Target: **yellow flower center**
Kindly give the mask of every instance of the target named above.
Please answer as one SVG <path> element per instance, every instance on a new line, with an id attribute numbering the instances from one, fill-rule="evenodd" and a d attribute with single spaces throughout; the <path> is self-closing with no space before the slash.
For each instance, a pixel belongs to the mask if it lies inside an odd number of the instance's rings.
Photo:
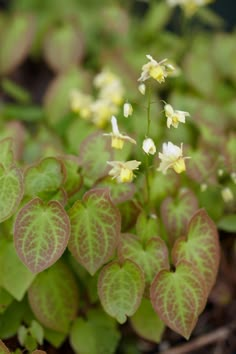
<path id="1" fill-rule="evenodd" d="M 133 171 L 127 168 L 122 168 L 120 174 L 120 181 L 123 183 L 132 182 L 133 178 Z"/>
<path id="2" fill-rule="evenodd" d="M 156 80 L 160 83 L 164 82 L 165 80 L 164 70 L 163 69 L 161 65 L 157 65 L 159 66 L 155 66 L 151 67 L 149 72 L 150 76 Z"/>
<path id="3" fill-rule="evenodd" d="M 185 162 L 183 158 L 182 157 L 180 158 L 174 162 L 173 166 L 172 166 L 176 173 L 180 173 L 186 170 Z"/>
<path id="4" fill-rule="evenodd" d="M 116 149 L 122 149 L 124 145 L 124 140 L 123 140 L 118 137 L 114 137 L 116 136 L 112 137 L 112 141 L 111 146 Z"/>

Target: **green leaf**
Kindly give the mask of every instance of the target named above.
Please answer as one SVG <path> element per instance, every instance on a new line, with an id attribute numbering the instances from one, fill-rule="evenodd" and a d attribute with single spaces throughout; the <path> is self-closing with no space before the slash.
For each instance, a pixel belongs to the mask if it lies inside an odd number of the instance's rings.
<path id="1" fill-rule="evenodd" d="M 156 215 L 155 214 L 147 215 L 143 210 L 139 215 L 136 224 L 136 230 L 137 234 L 143 243 L 147 242 L 151 239 L 159 235 L 160 231 L 159 222 Z"/>
<path id="2" fill-rule="evenodd" d="M 90 184 L 92 184 L 99 179 L 107 175 L 109 170 L 109 167 L 106 162 L 111 160 L 111 149 L 108 140 L 103 137 L 101 133 L 97 133 L 92 134 L 85 139 L 81 144 L 79 154 L 80 163 L 83 168 L 83 174 L 86 178 Z"/>
<path id="3" fill-rule="evenodd" d="M 2 80 L 1 84 L 3 91 L 15 101 L 18 101 L 19 103 L 26 104 L 30 102 L 31 101 L 31 97 L 29 92 L 27 91 L 22 87 L 13 81 L 6 78 Z"/>
<path id="4" fill-rule="evenodd" d="M 151 201 L 155 203 L 155 204 L 166 197 L 166 195 L 170 195 L 171 193 L 175 192 L 178 185 L 179 180 L 179 176 L 175 173 L 174 175 L 171 171 L 167 173 L 168 179 L 166 176 L 161 173 L 156 173 L 154 177 L 151 182 L 150 191 L 150 195 Z"/>
<path id="5" fill-rule="evenodd" d="M 22 346 L 23 346 L 28 332 L 27 328 L 23 325 L 21 325 L 18 330 L 17 332 L 17 336 L 18 340 L 21 345 Z"/>
<path id="6" fill-rule="evenodd" d="M 64 71 L 68 69 L 73 66 L 77 65 L 82 58 L 84 50 L 84 45 L 83 41 L 82 34 L 77 26 L 71 22 L 67 22 L 60 26 L 53 27 L 47 34 L 44 43 L 43 49 L 45 58 L 50 67 L 57 72 Z M 60 50 L 63 46 L 63 51 Z"/>
<path id="7" fill-rule="evenodd" d="M 111 354 L 115 353 L 116 348 L 120 338 L 120 334 L 116 327 L 115 321 L 110 317 L 100 310 L 95 309 L 88 312 L 87 317 L 87 321 L 81 318 L 77 318 L 72 327 L 70 334 L 70 342 L 72 347 L 76 353 L 83 354 Z"/>
<path id="8" fill-rule="evenodd" d="M 34 18 L 29 14 L 24 13 L 18 14 L 16 13 L 10 17 L 6 19 L 3 30 L 1 32 L 0 41 L 1 41 L 0 64 L 0 74 L 6 74 L 12 71 L 16 67 L 24 60 L 28 53 L 32 43 L 34 35 Z"/>
<path id="9" fill-rule="evenodd" d="M 225 142 L 223 150 L 225 155 L 226 163 L 226 165 L 231 172 L 233 172 L 235 171 L 236 161 L 236 134 L 231 133 L 229 137 L 227 137 L 227 141 Z"/>
<path id="10" fill-rule="evenodd" d="M 69 107 L 69 97 L 71 90 L 72 90 L 81 86 L 82 77 L 81 73 L 76 69 L 72 69 L 67 72 L 58 76 L 53 80 L 48 89 L 44 98 L 44 107 L 49 120 L 49 123 L 56 127 L 60 122 L 65 114 L 69 112 L 70 108 Z"/>
<path id="11" fill-rule="evenodd" d="M 48 269 L 38 274 L 28 292 L 30 305 L 36 317 L 42 325 L 58 332 L 67 333 L 69 328 L 70 322 L 75 318 L 78 307 L 78 293 L 77 284 L 73 274 L 67 266 L 60 261 Z"/>
<path id="12" fill-rule="evenodd" d="M 212 160 L 212 158 L 208 151 L 202 150 L 204 149 L 199 148 L 199 149 L 194 151 L 192 150 L 189 151 L 187 155 L 191 157 L 191 159 L 187 160 L 187 165 L 186 172 L 189 177 L 195 181 L 199 183 L 211 182 L 211 183 L 215 182 L 214 171 Z"/>
<path id="13" fill-rule="evenodd" d="M 105 311 L 111 316 L 116 318 L 119 323 L 123 324 L 126 320 L 127 316 L 131 316 L 135 313 L 139 306 L 143 295 L 145 283 L 143 272 L 136 264 L 129 260 L 127 260 L 121 265 L 117 262 L 110 263 L 103 268 L 99 276 L 98 289 L 100 300 Z"/>
<path id="14" fill-rule="evenodd" d="M 7 339 L 15 335 L 22 321 L 24 316 L 25 306 L 25 302 L 22 302 L 14 301 L 6 310 L 1 316 L 0 314 L 0 338 L 3 339 Z"/>
<path id="15" fill-rule="evenodd" d="M 37 321 L 33 320 L 29 329 L 29 331 L 33 338 L 36 339 L 37 343 L 41 345 L 43 344 L 44 335 L 44 331 L 43 328 Z"/>
<path id="16" fill-rule="evenodd" d="M 65 340 L 67 336 L 67 334 L 58 332 L 50 329 L 48 328 L 44 328 L 44 337 L 53 347 L 57 348 L 61 347 L 62 344 Z"/>
<path id="17" fill-rule="evenodd" d="M 181 238 L 177 240 L 172 251 L 172 256 L 175 264 L 179 263 L 182 259 L 191 262 L 205 281 L 206 288 L 209 293 L 215 281 L 218 270 L 220 257 L 220 245 L 216 226 L 207 214 L 205 210 L 201 209 L 191 218 L 188 228 L 187 238 Z"/>
<path id="18" fill-rule="evenodd" d="M 93 189 L 85 194 L 82 201 L 77 201 L 69 211 L 69 215 L 71 223 L 71 235 L 68 246 L 71 252 L 78 262 L 82 264 L 92 276 L 105 263 L 111 258 L 116 248 L 120 232 L 120 217 L 119 212 L 113 204 L 110 199 L 108 190 L 104 189 Z"/>
<path id="19" fill-rule="evenodd" d="M 155 237 L 151 239 L 144 245 L 140 242 L 139 238 L 134 235 L 130 234 L 122 234 L 120 239 L 118 251 L 119 256 L 121 260 L 129 259 L 137 264 L 144 272 L 147 284 L 151 283 L 155 275 L 163 269 L 169 269 L 168 250 L 164 241 L 159 237 Z"/>
<path id="20" fill-rule="evenodd" d="M 65 179 L 66 175 L 65 169 L 63 163 L 59 160 L 53 157 L 49 157 L 42 160 L 33 166 L 28 167 L 25 172 L 25 195 L 32 197 L 38 196 L 42 196 L 43 192 L 47 192 L 56 191 L 63 183 Z"/>
<path id="21" fill-rule="evenodd" d="M 143 298 L 143 299 L 140 306 L 136 312 L 130 319 L 132 326 L 137 333 L 139 335 L 145 339 L 153 342 L 158 343 L 160 342 L 165 328 L 165 325 L 154 310 L 149 299 L 145 298 Z"/>
<path id="22" fill-rule="evenodd" d="M 151 290 L 150 292 L 152 305 L 157 313 L 165 324 L 173 330 L 188 339 L 197 321 L 199 315 L 205 306 L 206 302 L 206 291 L 203 280 L 196 269 L 192 265 L 192 264 L 182 260 L 177 266 L 175 272 L 164 270 L 159 273 L 155 278 L 151 286 Z"/>
<path id="23" fill-rule="evenodd" d="M 20 260 L 17 255 L 13 242 L 10 242 L 3 239 L 0 243 L 1 246 L 0 251 L 0 267 L 1 271 L 0 276 L 0 283 L 2 287 L 10 293 L 13 297 L 19 301 L 21 301 L 32 282 L 35 276 Z"/>
<path id="24" fill-rule="evenodd" d="M 4 289 L 0 287 L 0 316 L 3 313 L 12 302 L 14 298 L 11 296 L 9 292 L 8 292 Z M 1 284 L 1 280 L 0 282 Z"/>
<path id="25" fill-rule="evenodd" d="M 0 149 L 1 153 L 0 160 L 0 165 L 1 163 L 3 167 L 7 169 L 9 167 L 14 163 L 13 145 L 13 141 L 12 138 L 6 138 L 0 141 Z"/>
<path id="26" fill-rule="evenodd" d="M 116 204 L 118 204 L 124 202 L 124 201 L 132 199 L 136 189 L 134 183 L 118 183 L 114 180 L 109 177 L 104 179 L 100 182 L 96 184 L 96 187 L 103 188 L 109 188 L 109 189 L 111 196 L 112 201 Z"/>
<path id="27" fill-rule="evenodd" d="M 224 216 L 218 221 L 217 225 L 219 229 L 229 232 L 236 232 L 236 214 L 229 214 Z"/>
<path id="28" fill-rule="evenodd" d="M 10 352 L 3 342 L 2 341 L 0 338 L 0 354 L 8 354 L 9 353 L 10 354 Z"/>
<path id="29" fill-rule="evenodd" d="M 16 166 L 12 166 L 6 170 L 0 163 L 0 222 L 4 221 L 13 215 L 19 204 L 22 198 L 23 194 L 23 179 L 21 171 Z"/>
<path id="30" fill-rule="evenodd" d="M 69 197 L 79 191 L 82 185 L 83 180 L 81 175 L 79 171 L 79 162 L 77 156 L 67 155 L 58 158 L 62 161 L 66 171 L 66 179 L 63 186 L 66 191 L 66 192 Z"/>
<path id="31" fill-rule="evenodd" d="M 59 202 L 55 201 L 50 201 L 47 205 L 40 198 L 35 198 L 24 206 L 19 212 L 16 218 L 14 229 L 14 241 L 18 256 L 22 261 L 33 273 L 37 273 L 47 268 L 58 260 L 63 253 L 68 243 L 70 232 L 70 226 L 69 219 L 65 211 Z"/>
<path id="32" fill-rule="evenodd" d="M 196 197 L 192 191 L 188 189 L 181 189 L 176 198 L 168 197 L 162 202 L 161 207 L 161 214 L 162 220 L 168 232 L 170 242 L 173 244 L 178 237 L 183 236 L 186 232 L 187 225 L 189 220 L 192 216 L 198 209 L 198 201 Z"/>

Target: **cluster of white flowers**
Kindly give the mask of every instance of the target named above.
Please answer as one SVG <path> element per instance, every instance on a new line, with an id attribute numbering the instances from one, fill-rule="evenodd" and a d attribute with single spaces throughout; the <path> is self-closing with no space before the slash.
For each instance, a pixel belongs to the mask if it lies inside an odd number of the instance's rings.
<path id="1" fill-rule="evenodd" d="M 179 5 L 181 7 L 182 7 L 185 12 L 187 16 L 192 16 L 196 11 L 199 7 L 204 6 L 215 0 L 167 0 L 168 5 L 172 7 Z"/>
<path id="2" fill-rule="evenodd" d="M 70 106 L 72 111 L 80 115 L 81 118 L 92 121 L 96 126 L 100 127 L 104 127 L 110 119 L 111 116 L 117 114 L 121 105 L 122 105 L 124 96 L 124 89 L 122 84 L 118 76 L 117 76 L 108 69 L 105 69 L 95 77 L 93 83 L 98 92 L 97 98 L 95 99 L 91 96 L 83 93 L 76 89 L 72 90 L 70 94 Z"/>
<path id="3" fill-rule="evenodd" d="M 164 175 L 171 167 L 176 173 L 180 173 L 186 170 L 185 161 L 188 157 L 183 157 L 183 144 L 179 147 L 171 142 L 163 143 L 162 152 L 159 152 L 158 156 L 161 161 L 157 171 L 161 171 Z M 149 55 L 147 55 L 149 62 L 143 65 L 141 75 L 138 80 L 140 83 L 138 89 L 144 95 L 146 91 L 145 81 L 151 78 L 155 80 L 160 84 L 164 82 L 168 75 L 176 69 L 169 63 L 167 59 L 158 62 Z M 123 183 L 132 182 L 134 175 L 134 170 L 137 170 L 141 162 L 139 161 L 134 160 L 126 162 L 120 161 L 109 161 L 107 162 L 112 168 L 108 174 L 118 181 L 118 183 Z M 121 134 L 118 127 L 117 120 L 113 115 L 111 120 L 112 128 L 112 132 L 103 135 L 111 137 L 111 147 L 118 149 L 122 149 L 126 141 L 136 144 L 136 141 L 132 138 L 126 135 Z M 185 123 L 186 119 L 189 115 L 189 113 L 184 111 L 176 110 L 169 104 L 165 103 L 164 110 L 167 121 L 167 128 L 172 127 L 177 128 L 180 123 Z M 143 142 L 142 147 L 143 151 L 148 155 L 152 155 L 156 154 L 156 146 L 152 138 L 146 137 Z M 133 109 L 130 103 L 124 103 L 124 116 L 128 117 L 133 114 Z"/>

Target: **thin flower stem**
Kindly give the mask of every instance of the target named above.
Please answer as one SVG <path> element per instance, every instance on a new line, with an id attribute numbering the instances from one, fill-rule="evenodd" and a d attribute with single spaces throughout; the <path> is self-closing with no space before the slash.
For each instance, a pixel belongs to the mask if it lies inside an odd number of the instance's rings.
<path id="1" fill-rule="evenodd" d="M 150 156 L 146 155 L 146 160 L 145 158 L 146 166 L 146 172 L 145 176 L 146 182 L 147 200 L 146 206 L 147 204 L 147 209 L 149 209 L 150 205 L 150 174 L 149 169 L 150 171 L 149 161 L 149 157 Z"/>
<path id="2" fill-rule="evenodd" d="M 147 130 L 146 135 L 149 136 L 149 135 L 151 120 L 150 114 L 151 110 L 151 88 L 152 87 L 148 86 L 148 98 L 147 113 Z"/>

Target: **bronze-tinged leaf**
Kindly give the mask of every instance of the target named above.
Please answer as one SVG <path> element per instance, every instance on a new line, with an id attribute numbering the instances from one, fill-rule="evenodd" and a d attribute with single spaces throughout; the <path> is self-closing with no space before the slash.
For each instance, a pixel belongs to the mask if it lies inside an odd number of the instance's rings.
<path id="1" fill-rule="evenodd" d="M 68 246 L 70 251 L 80 264 L 81 263 L 91 275 L 94 275 L 96 271 L 112 257 L 116 249 L 120 233 L 120 215 L 118 210 L 111 201 L 108 189 L 93 189 L 84 194 L 83 201 L 77 201 L 69 211 L 69 215 L 71 223 L 71 235 Z"/>
<path id="2" fill-rule="evenodd" d="M 61 261 L 59 261 L 51 267 L 37 275 L 28 292 L 29 301 L 32 311 L 41 324 L 48 328 L 61 333 L 68 333 L 69 327 L 71 322 L 76 316 L 78 308 L 78 289 L 76 280 L 72 272 L 68 266 Z"/>
<path id="3" fill-rule="evenodd" d="M 22 261 L 33 273 L 37 273 L 47 268 L 58 260 L 64 252 L 68 242 L 70 233 L 70 224 L 68 216 L 59 202 L 55 201 L 51 201 L 47 204 L 43 202 L 40 198 L 35 198 L 24 206 L 17 215 L 14 227 L 14 241 L 18 256 Z"/>
<path id="4" fill-rule="evenodd" d="M 204 280 L 192 264 L 186 261 L 182 261 L 177 264 L 175 272 L 163 270 L 156 276 L 151 286 L 150 293 L 152 305 L 157 313 L 166 325 L 176 332 L 189 339 L 192 331 L 196 324 L 199 315 L 205 307 L 207 297 L 207 293 Z"/>
<path id="5" fill-rule="evenodd" d="M 128 316 L 132 316 L 136 311 L 140 304 L 145 286 L 144 275 L 140 267 L 130 260 L 127 260 L 121 265 L 117 262 L 110 263 L 103 268 L 99 276 L 98 285 L 98 291 L 100 299 L 105 311 L 111 316 L 116 318 L 119 323 L 124 323 Z"/>
<path id="6" fill-rule="evenodd" d="M 168 232 L 169 240 L 172 245 L 177 238 L 186 234 L 188 222 L 192 215 L 197 211 L 198 207 L 198 201 L 195 195 L 191 190 L 187 189 L 182 189 L 176 198 L 168 197 L 162 202 L 161 207 L 161 214 L 162 220 Z"/>
<path id="7" fill-rule="evenodd" d="M 177 240 L 172 251 L 172 257 L 175 264 L 179 263 L 182 259 L 192 263 L 205 280 L 207 290 L 209 294 L 215 282 L 220 260 L 220 245 L 217 230 L 215 225 L 208 215 L 205 210 L 201 209 L 194 214 L 189 223 L 186 240 L 184 237 Z"/>

